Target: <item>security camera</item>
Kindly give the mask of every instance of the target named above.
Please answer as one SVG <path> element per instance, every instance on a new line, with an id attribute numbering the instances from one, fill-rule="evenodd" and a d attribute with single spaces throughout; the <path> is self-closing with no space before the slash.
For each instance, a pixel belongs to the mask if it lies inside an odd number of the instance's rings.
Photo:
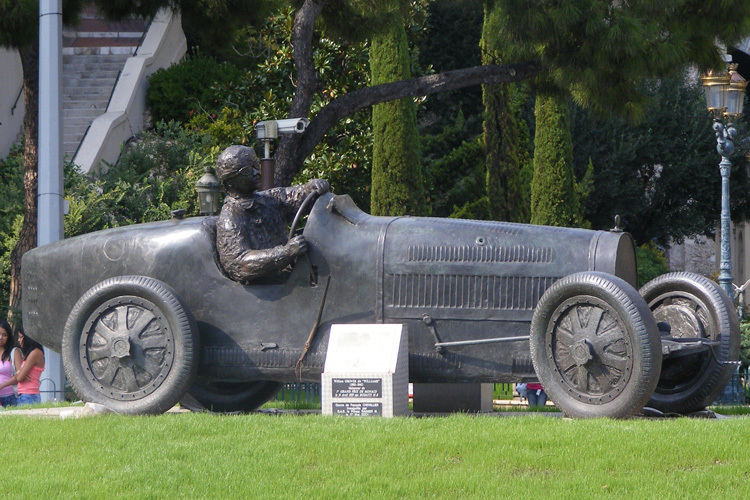
<path id="1" fill-rule="evenodd" d="M 274 120 L 270 120 L 259 122 L 256 126 L 257 136 L 259 140 L 277 139 L 279 134 L 300 134 L 304 132 L 309 124 L 309 120 L 305 118 L 290 118 L 292 119 Z"/>

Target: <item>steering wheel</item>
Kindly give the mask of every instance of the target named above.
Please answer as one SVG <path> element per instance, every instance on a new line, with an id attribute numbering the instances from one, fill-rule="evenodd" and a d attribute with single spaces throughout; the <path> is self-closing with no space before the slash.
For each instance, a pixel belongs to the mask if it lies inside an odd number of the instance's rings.
<path id="1" fill-rule="evenodd" d="M 314 199 L 319 196 L 318 190 L 313 191 L 307 195 L 300 207 L 296 213 L 291 226 L 289 234 L 288 239 L 292 239 L 302 216 L 312 208 L 309 206 Z"/>

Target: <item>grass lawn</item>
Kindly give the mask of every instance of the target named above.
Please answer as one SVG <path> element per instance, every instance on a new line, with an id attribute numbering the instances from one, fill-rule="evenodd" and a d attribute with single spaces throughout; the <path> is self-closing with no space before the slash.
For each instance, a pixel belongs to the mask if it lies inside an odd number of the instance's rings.
<path id="1" fill-rule="evenodd" d="M 459 415 L 442 418 L 363 419 L 339 417 L 258 414 L 225 416 L 206 414 L 167 414 L 155 417 L 133 417 L 110 415 L 78 420 L 64 420 L 3 415 L 0 422 L 7 430 L 0 449 L 6 458 L 2 470 L 6 483 L 4 498 L 289 498 L 302 499 L 357 498 L 572 498 L 750 498 L 750 417 L 694 419 L 569 420 L 543 414 L 513 415 L 499 417 Z"/>

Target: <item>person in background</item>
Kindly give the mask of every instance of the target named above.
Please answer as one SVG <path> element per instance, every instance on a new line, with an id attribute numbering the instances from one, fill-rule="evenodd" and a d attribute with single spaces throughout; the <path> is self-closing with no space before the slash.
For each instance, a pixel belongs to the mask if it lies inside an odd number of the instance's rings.
<path id="1" fill-rule="evenodd" d="M 527 397 L 529 406 L 538 406 L 542 407 L 546 405 L 547 396 L 541 384 L 537 383 L 527 383 Z"/>
<path id="2" fill-rule="evenodd" d="M 22 359 L 20 350 L 16 348 L 13 339 L 11 327 L 7 321 L 0 321 L 0 383 L 10 380 L 21 365 Z M 3 407 L 15 406 L 17 403 L 17 398 L 13 385 L 8 385 L 0 389 L 0 405 Z"/>
<path id="3" fill-rule="evenodd" d="M 40 344 L 24 334 L 22 327 L 19 327 L 17 334 L 18 343 L 21 348 L 22 354 L 22 361 L 21 366 L 15 375 L 0 384 L 0 391 L 5 387 L 18 384 L 18 405 L 22 405 L 33 404 L 41 402 L 39 387 L 40 383 L 40 378 L 45 366 L 43 349 Z"/>

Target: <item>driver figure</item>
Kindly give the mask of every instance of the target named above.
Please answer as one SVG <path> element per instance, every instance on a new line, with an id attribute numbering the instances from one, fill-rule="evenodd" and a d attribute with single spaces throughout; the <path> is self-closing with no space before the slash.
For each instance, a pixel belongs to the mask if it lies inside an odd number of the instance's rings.
<path id="1" fill-rule="evenodd" d="M 296 257 L 306 252 L 307 246 L 304 237 L 300 235 L 287 240 L 287 226 L 308 194 L 312 192 L 323 194 L 329 190 L 329 182 L 316 178 L 305 184 L 291 187 L 280 187 L 258 192 L 260 185 L 259 163 L 253 148 L 235 144 L 225 149 L 217 159 L 216 173 L 226 191 L 226 195 L 217 223 L 217 248 L 221 264 L 229 277 L 242 283 L 248 283 L 259 279 L 278 275 L 293 262 Z"/>

